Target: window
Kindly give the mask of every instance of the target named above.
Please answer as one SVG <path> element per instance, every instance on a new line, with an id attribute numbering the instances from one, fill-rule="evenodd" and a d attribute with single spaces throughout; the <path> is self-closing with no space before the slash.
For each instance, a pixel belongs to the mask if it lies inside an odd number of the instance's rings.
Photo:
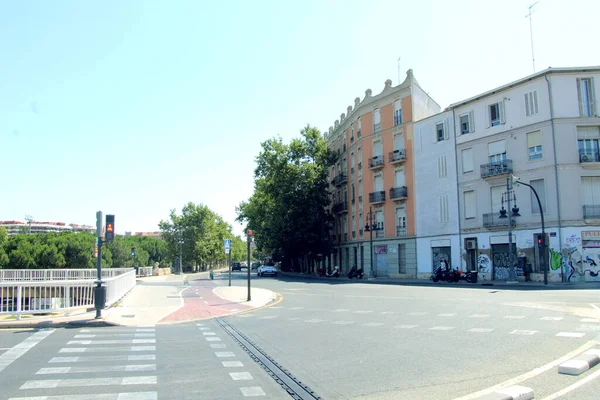
<path id="1" fill-rule="evenodd" d="M 461 134 L 466 134 L 474 132 L 474 113 L 475 112 L 471 111 L 469 112 L 461 115 L 459 120 L 460 124 L 460 128 Z"/>
<path id="2" fill-rule="evenodd" d="M 376 237 L 383 237 L 385 236 L 384 231 L 384 214 L 383 210 L 379 211 L 375 211 L 375 222 L 378 228 L 376 232 Z"/>
<path id="3" fill-rule="evenodd" d="M 373 158 L 377 158 L 382 156 L 383 154 L 382 141 L 380 140 L 373 142 Z"/>
<path id="4" fill-rule="evenodd" d="M 505 143 L 504 139 L 499 141 L 488 143 L 488 157 L 489 163 L 494 164 L 504 164 L 507 158 L 506 155 Z"/>
<path id="5" fill-rule="evenodd" d="M 448 195 L 440 195 L 439 202 L 440 200 L 440 205 L 439 222 L 442 223 L 448 222 L 449 218 L 448 207 Z"/>
<path id="6" fill-rule="evenodd" d="M 534 188 L 538 195 L 544 214 L 546 211 L 545 186 L 545 183 L 543 179 L 535 180 L 530 181 L 530 185 Z M 540 212 L 539 208 L 535 194 L 531 190 L 531 206 L 532 214 L 539 214 Z"/>
<path id="7" fill-rule="evenodd" d="M 359 180 L 359 186 L 358 190 L 359 202 L 362 202 L 363 191 L 363 187 L 362 180 Z"/>
<path id="8" fill-rule="evenodd" d="M 373 112 L 373 119 L 374 127 L 373 125 L 374 133 L 375 133 L 379 132 L 381 129 L 381 118 L 380 111 L 379 109 L 375 109 Z"/>
<path id="9" fill-rule="evenodd" d="M 524 94 L 526 112 L 526 116 L 530 116 L 534 115 L 538 113 L 538 108 L 537 91 L 534 91 Z"/>
<path id="10" fill-rule="evenodd" d="M 437 142 L 443 141 L 444 139 L 444 124 L 442 123 L 437 123 L 436 126 L 436 132 Z"/>
<path id="11" fill-rule="evenodd" d="M 585 219 L 596 219 L 600 218 L 600 177 L 582 177 L 581 181 L 583 192 L 583 211 Z"/>
<path id="12" fill-rule="evenodd" d="M 376 192 L 380 191 L 379 192 L 384 190 L 383 179 L 382 175 L 380 174 L 375 176 L 374 177 L 374 191 Z"/>
<path id="13" fill-rule="evenodd" d="M 396 150 L 400 150 L 404 149 L 404 137 L 403 133 L 399 133 L 399 134 L 394 135 L 393 141 L 394 145 L 393 149 Z"/>
<path id="14" fill-rule="evenodd" d="M 406 186 L 404 168 L 399 168 L 394 171 L 394 182 L 395 186 L 393 187 L 401 187 Z"/>
<path id="15" fill-rule="evenodd" d="M 503 205 L 502 203 L 503 198 L 506 191 L 506 184 L 503 185 L 493 186 L 490 188 L 491 208 L 491 213 L 493 214 L 492 221 L 496 220 L 497 217 Z M 504 206 L 507 207 L 507 203 Z M 511 212 L 510 210 L 507 212 Z"/>
<path id="16" fill-rule="evenodd" d="M 361 131 L 362 125 L 360 116 L 357 120 L 357 136 L 360 137 L 361 137 Z"/>
<path id="17" fill-rule="evenodd" d="M 529 161 L 530 160 L 542 159 L 542 153 L 541 132 L 539 131 L 527 133 L 527 141 Z"/>
<path id="18" fill-rule="evenodd" d="M 397 100 L 395 103 L 394 108 L 394 125 L 397 126 L 402 124 L 402 113 L 401 100 Z"/>
<path id="19" fill-rule="evenodd" d="M 504 113 L 504 106 L 503 102 L 499 102 L 493 104 L 489 106 L 489 122 L 490 126 L 497 126 L 505 122 Z"/>
<path id="20" fill-rule="evenodd" d="M 600 134 L 600 126 L 577 126 L 579 158 L 580 162 L 600 162 L 599 144 Z"/>
<path id="21" fill-rule="evenodd" d="M 475 191 L 471 190 L 472 191 L 467 191 L 463 192 L 464 202 L 463 200 L 464 207 L 464 211 L 465 219 L 472 219 L 476 218 L 476 200 Z"/>
<path id="22" fill-rule="evenodd" d="M 473 172 L 474 170 L 473 156 L 472 149 L 468 148 L 470 149 L 465 149 L 461 151 L 462 165 L 462 172 L 464 173 Z"/>
<path id="23" fill-rule="evenodd" d="M 580 116 L 586 117 L 590 117 L 595 115 L 595 100 L 594 85 L 593 78 L 578 78 L 577 82 Z"/>
<path id="24" fill-rule="evenodd" d="M 351 140 L 354 140 L 354 124 L 351 124 Z"/>
<path id="25" fill-rule="evenodd" d="M 404 208 L 397 208 L 396 211 L 396 236 L 403 237 L 401 236 L 406 236 L 406 209 Z"/>

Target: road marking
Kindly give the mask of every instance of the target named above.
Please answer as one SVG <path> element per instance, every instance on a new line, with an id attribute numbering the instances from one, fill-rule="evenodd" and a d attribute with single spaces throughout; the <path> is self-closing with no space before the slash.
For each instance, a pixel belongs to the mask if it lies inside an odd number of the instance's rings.
<path id="1" fill-rule="evenodd" d="M 67 345 L 73 345 L 77 344 L 82 345 L 96 345 L 119 344 L 149 344 L 156 343 L 156 339 L 124 339 L 120 340 L 72 340 L 67 343 Z"/>
<path id="2" fill-rule="evenodd" d="M 458 315 L 454 313 L 444 313 L 442 314 L 438 314 L 438 316 L 443 317 L 450 317 Z"/>
<path id="3" fill-rule="evenodd" d="M 89 356 L 67 357 L 55 357 L 50 360 L 49 363 L 74 363 L 78 362 L 117 361 L 154 361 L 156 358 L 156 356 L 152 354 L 142 354 L 140 355 L 128 355 L 106 356 Z"/>
<path id="4" fill-rule="evenodd" d="M 509 334 L 526 335 L 533 335 L 539 331 L 533 330 L 514 330 Z"/>
<path id="5" fill-rule="evenodd" d="M 455 329 L 455 327 L 441 326 L 438 326 L 434 327 L 428 329 L 430 330 L 448 331 L 454 329 Z"/>
<path id="6" fill-rule="evenodd" d="M 331 310 L 331 312 L 347 312 L 351 310 L 346 309 L 334 309 L 336 310 Z"/>
<path id="7" fill-rule="evenodd" d="M 202 332 L 204 336 L 212 336 L 217 335 L 213 332 Z"/>
<path id="8" fill-rule="evenodd" d="M 233 357 L 235 356 L 233 352 L 215 352 L 215 355 L 220 358 L 229 357 Z"/>
<path id="9" fill-rule="evenodd" d="M 599 319 L 589 318 L 584 318 L 579 321 L 581 322 L 596 323 L 600 322 L 600 320 Z"/>
<path id="10" fill-rule="evenodd" d="M 218 337 L 214 336 L 215 337 L 211 336 L 205 337 L 205 340 L 208 341 L 220 341 L 222 340 Z"/>
<path id="11" fill-rule="evenodd" d="M 155 329 L 153 328 L 149 328 L 145 329 L 136 329 L 136 332 L 155 332 Z"/>
<path id="12" fill-rule="evenodd" d="M 282 309 L 285 307 L 281 306 L 274 306 L 270 307 L 270 309 Z"/>
<path id="13" fill-rule="evenodd" d="M 138 328 L 130 327 L 121 326 L 117 327 L 105 328 L 80 329 L 78 333 L 93 333 L 99 336 L 108 336 L 115 335 L 119 333 L 129 332 L 129 333 L 133 332 L 137 333 L 144 332 L 156 332 L 155 328 Z"/>
<path id="14" fill-rule="evenodd" d="M 509 319 L 522 319 L 526 317 L 524 316 L 515 316 L 507 315 L 509 316 L 505 316 L 502 318 Z"/>
<path id="15" fill-rule="evenodd" d="M 333 324 L 344 325 L 351 324 L 355 322 L 353 321 L 336 321 L 334 322 L 333 323 Z"/>
<path id="16" fill-rule="evenodd" d="M 486 318 L 490 316 L 489 314 L 472 314 L 474 315 L 470 315 L 469 318 Z"/>
<path id="17" fill-rule="evenodd" d="M 491 332 L 495 330 L 495 328 L 473 328 L 468 330 L 468 332 L 486 333 L 487 333 Z"/>
<path id="18" fill-rule="evenodd" d="M 25 382 L 20 388 L 21 390 L 32 389 L 62 388 L 69 387 L 107 386 L 118 385 L 129 385 L 152 384 L 157 384 L 157 376 L 136 376 L 132 377 L 113 378 L 109 377 L 103 378 L 66 379 L 44 380 L 33 380 Z"/>
<path id="19" fill-rule="evenodd" d="M 238 367 L 242 367 L 244 366 L 242 362 L 240 361 L 222 361 L 222 365 L 227 368 Z"/>
<path id="20" fill-rule="evenodd" d="M 406 329 L 411 329 L 419 326 L 417 325 L 397 325 L 393 328 Z"/>
<path id="21" fill-rule="evenodd" d="M 416 316 L 420 316 L 428 314 L 427 312 L 412 312 L 407 315 Z"/>
<path id="22" fill-rule="evenodd" d="M 229 374 L 234 381 L 241 380 L 253 380 L 253 379 L 252 375 L 248 372 L 231 372 L 233 373 L 229 373 Z"/>
<path id="23" fill-rule="evenodd" d="M 294 321 L 299 320 L 302 318 L 296 317 L 292 318 L 289 318 L 290 321 Z"/>
<path id="24" fill-rule="evenodd" d="M 214 349 L 216 348 L 220 349 L 228 347 L 225 345 L 227 344 L 211 344 L 210 347 Z"/>
<path id="25" fill-rule="evenodd" d="M 122 337 L 145 338 L 150 338 L 155 337 L 155 333 L 122 333 L 118 334 L 90 334 L 92 335 L 86 334 L 78 334 L 73 337 L 76 339 L 81 339 L 103 337 Z"/>
<path id="26" fill-rule="evenodd" d="M 198 323 L 195 325 L 200 326 L 205 326 L 205 324 L 203 323 Z"/>
<path id="27" fill-rule="evenodd" d="M 558 337 L 563 337 L 580 338 L 586 335 L 584 334 L 586 333 L 572 332 L 560 332 L 555 335 Z"/>
<path id="28" fill-rule="evenodd" d="M 309 319 L 311 320 L 306 320 L 303 322 L 312 323 L 324 322 L 326 320 L 320 319 Z"/>
<path id="29" fill-rule="evenodd" d="M 117 352 L 130 351 L 153 351 L 157 350 L 155 346 L 125 346 L 121 347 L 108 347 L 86 348 L 63 348 L 59 350 L 59 353 L 77 353 L 102 352 L 113 351 Z"/>
<path id="30" fill-rule="evenodd" d="M 374 312 L 371 310 L 357 310 L 359 311 L 354 311 L 354 313 L 361 314 L 365 314 Z"/>
<path id="31" fill-rule="evenodd" d="M 203 331 L 206 330 L 210 330 L 210 328 L 208 327 L 199 327 L 199 330 Z"/>
<path id="32" fill-rule="evenodd" d="M 363 325 L 361 326 L 374 327 L 381 326 L 385 324 L 383 323 L 370 322 L 370 323 L 361 324 Z"/>
<path id="33" fill-rule="evenodd" d="M 383 312 L 380 313 L 386 315 L 389 314 L 395 314 L 395 312 L 393 311 L 385 311 Z"/>
<path id="34" fill-rule="evenodd" d="M 290 308 L 290 310 L 301 310 L 305 308 L 306 307 L 294 307 Z"/>
<path id="35" fill-rule="evenodd" d="M 41 375 L 48 374 L 82 373 L 112 372 L 131 372 L 152 371 L 156 370 L 156 364 L 147 364 L 143 365 L 135 364 L 137 365 L 97 366 L 75 367 L 42 368 L 35 374 Z"/>
<path id="36" fill-rule="evenodd" d="M 562 396 L 578 388 L 599 377 L 600 377 L 600 371 L 597 371 L 571 385 L 563 389 L 544 398 L 541 400 L 553 400 Z"/>
<path id="37" fill-rule="evenodd" d="M 158 398 L 157 392 L 136 392 L 134 393 L 125 393 L 103 394 L 68 395 L 50 396 L 21 397 L 8 399 L 11 400 L 157 400 Z"/>
<path id="38" fill-rule="evenodd" d="M 258 387 L 241 387 L 240 390 L 242 393 L 244 397 L 248 397 L 265 396 L 266 394 L 260 386 L 256 386 Z"/>
<path id="39" fill-rule="evenodd" d="M 253 317 L 256 315 L 252 314 L 240 314 L 242 315 L 237 315 L 238 318 L 246 318 Z"/>
<path id="40" fill-rule="evenodd" d="M 563 317 L 543 317 L 541 318 L 540 319 L 540 320 L 555 321 L 559 321 L 563 319 Z"/>
<path id="41" fill-rule="evenodd" d="M 600 313 L 600 308 L 598 307 L 594 304 L 590 303 L 590 304 L 596 311 Z"/>
<path id="42" fill-rule="evenodd" d="M 276 316 L 262 316 L 264 317 L 260 317 L 260 319 L 273 319 L 278 317 Z"/>
<path id="43" fill-rule="evenodd" d="M 7 367 L 30 350 L 32 348 L 44 339 L 54 332 L 54 328 L 50 330 L 45 330 L 37 332 L 33 334 L 18 344 L 13 347 L 9 349 L 4 353 L 0 355 L 0 371 L 4 370 Z"/>

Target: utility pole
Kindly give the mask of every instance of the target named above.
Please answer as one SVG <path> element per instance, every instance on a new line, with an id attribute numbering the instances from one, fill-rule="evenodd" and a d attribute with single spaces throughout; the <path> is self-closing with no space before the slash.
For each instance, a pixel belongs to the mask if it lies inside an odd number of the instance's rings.
<path id="1" fill-rule="evenodd" d="M 507 191 L 508 219 L 508 250 L 509 254 L 508 255 L 510 268 L 509 271 L 509 278 L 512 280 L 516 280 L 516 276 L 514 276 L 514 267 L 512 245 L 512 223 L 511 202 L 512 180 L 512 175 L 507 176 Z"/>
<path id="2" fill-rule="evenodd" d="M 250 245 L 252 238 L 253 232 L 250 230 L 248 230 L 247 235 L 247 257 L 248 261 L 247 266 L 247 287 L 248 285 L 247 301 L 251 301 L 251 273 L 250 275 L 251 266 L 250 261 L 251 263 Z"/>

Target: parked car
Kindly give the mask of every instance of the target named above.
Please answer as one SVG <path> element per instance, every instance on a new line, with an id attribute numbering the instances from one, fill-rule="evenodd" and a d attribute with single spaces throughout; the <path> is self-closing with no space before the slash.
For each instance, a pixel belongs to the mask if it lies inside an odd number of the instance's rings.
<path id="1" fill-rule="evenodd" d="M 261 277 L 264 276 L 270 275 L 271 276 L 277 276 L 278 272 L 277 268 L 273 266 L 263 265 L 261 265 L 258 269 L 257 275 Z"/>
<path id="2" fill-rule="evenodd" d="M 239 262 L 233 262 L 231 268 L 232 271 L 241 271 L 242 267 L 241 263 Z"/>
<path id="3" fill-rule="evenodd" d="M 241 262 L 241 267 L 243 268 L 247 268 L 247 263 L 245 262 Z"/>
<path id="4" fill-rule="evenodd" d="M 252 270 L 257 270 L 258 268 L 258 266 L 259 268 L 261 264 L 258 262 L 253 262 L 251 266 Z"/>

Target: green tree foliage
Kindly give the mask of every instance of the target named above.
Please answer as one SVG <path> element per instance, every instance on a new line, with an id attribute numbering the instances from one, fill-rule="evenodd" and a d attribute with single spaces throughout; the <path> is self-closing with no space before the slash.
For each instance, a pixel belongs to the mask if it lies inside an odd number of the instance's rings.
<path id="1" fill-rule="evenodd" d="M 284 144 L 281 138 L 267 140 L 261 144 L 262 149 L 256 160 L 257 164 L 255 171 L 255 189 L 252 197 L 237 208 L 238 221 L 247 223 L 248 229 L 253 230 L 258 248 L 268 254 L 282 254 L 286 265 L 292 264 L 299 259 L 311 261 L 319 254 L 326 254 L 330 248 L 329 230 L 333 219 L 328 210 L 330 202 L 329 193 L 328 168 L 335 163 L 337 155 L 328 149 L 326 142 L 318 129 L 308 126 L 301 131 L 301 138 L 294 139 L 288 144 Z M 303 262 L 303 268 L 311 263 Z"/>

